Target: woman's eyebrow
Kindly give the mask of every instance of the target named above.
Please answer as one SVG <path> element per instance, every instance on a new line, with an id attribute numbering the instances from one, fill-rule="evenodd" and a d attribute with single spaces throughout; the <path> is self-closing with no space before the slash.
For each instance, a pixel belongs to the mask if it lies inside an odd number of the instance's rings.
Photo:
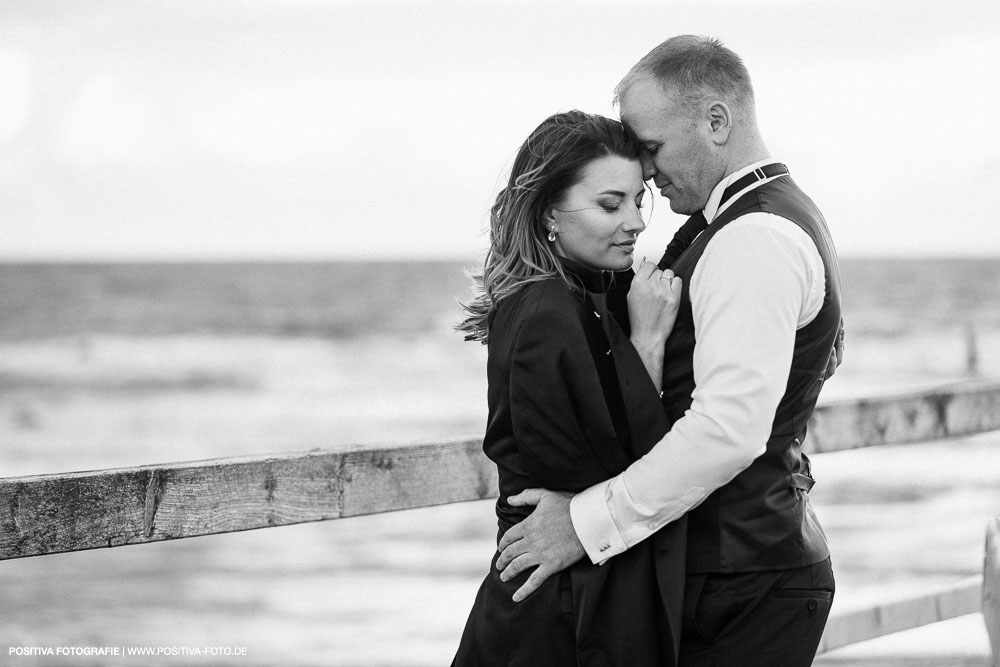
<path id="1" fill-rule="evenodd" d="M 596 196 L 601 196 L 608 195 L 615 196 L 621 198 L 628 198 L 629 194 L 623 191 L 617 190 L 607 190 L 602 192 L 598 192 Z M 634 195 L 630 195 L 633 197 L 637 196 L 646 192 L 645 188 L 640 188 L 642 189 L 637 190 Z"/>

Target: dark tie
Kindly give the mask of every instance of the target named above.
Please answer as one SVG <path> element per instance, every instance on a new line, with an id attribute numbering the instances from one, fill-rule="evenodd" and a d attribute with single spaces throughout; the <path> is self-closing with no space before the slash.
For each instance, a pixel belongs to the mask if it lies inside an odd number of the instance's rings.
<path id="1" fill-rule="evenodd" d="M 701 211 L 688 219 L 678 230 L 668 245 L 664 254 L 657 265 L 661 271 L 671 267 L 676 260 L 702 230 L 707 227 L 707 221 Z"/>

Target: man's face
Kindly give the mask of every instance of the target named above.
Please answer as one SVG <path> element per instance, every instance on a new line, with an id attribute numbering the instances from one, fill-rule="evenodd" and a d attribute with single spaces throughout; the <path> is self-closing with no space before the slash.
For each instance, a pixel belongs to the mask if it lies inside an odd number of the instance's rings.
<path id="1" fill-rule="evenodd" d="M 709 119 L 692 118 L 659 82 L 651 78 L 645 78 L 631 86 L 621 98 L 621 119 L 641 141 L 645 149 L 642 161 L 644 180 L 652 179 L 661 194 L 669 199 L 671 210 L 677 213 L 691 215 L 703 209 L 712 190 L 724 176 L 724 166 L 708 137 Z"/>

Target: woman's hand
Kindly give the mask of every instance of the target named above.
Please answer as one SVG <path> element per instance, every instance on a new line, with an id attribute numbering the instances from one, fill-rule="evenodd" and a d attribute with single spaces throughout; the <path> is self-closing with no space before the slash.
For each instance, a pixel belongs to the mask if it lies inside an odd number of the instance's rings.
<path id="1" fill-rule="evenodd" d="M 644 341 L 664 344 L 673 327 L 678 309 L 682 288 L 681 279 L 675 276 L 671 270 L 659 271 L 654 263 L 643 261 L 636 271 L 627 297 L 631 334 L 634 343 L 637 338 Z"/>
<path id="2" fill-rule="evenodd" d="M 673 328 L 680 301 L 682 282 L 671 270 L 659 271 L 654 263 L 643 261 L 635 273 L 627 298 L 631 332 L 630 339 L 641 358 L 657 390 L 661 388 L 664 347 L 666 340 Z"/>

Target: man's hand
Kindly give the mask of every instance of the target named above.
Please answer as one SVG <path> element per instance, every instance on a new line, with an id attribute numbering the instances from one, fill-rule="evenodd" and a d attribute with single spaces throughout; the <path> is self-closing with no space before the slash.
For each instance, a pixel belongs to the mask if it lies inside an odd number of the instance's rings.
<path id="1" fill-rule="evenodd" d="M 842 364 L 844 356 L 844 331 L 843 318 L 841 318 L 840 327 L 828 365 L 824 379 L 828 379 L 832 377 L 836 371 L 838 367 Z"/>
<path id="2" fill-rule="evenodd" d="M 585 556 L 585 551 L 574 530 L 569 510 L 572 494 L 549 491 L 544 489 L 529 489 L 507 499 L 512 506 L 537 505 L 533 513 L 505 533 L 498 546 L 500 553 L 497 563 L 501 581 L 509 581 L 528 568 L 538 566 L 523 585 L 513 594 L 513 601 L 519 602 L 538 589 L 541 584 L 551 576 L 565 569 Z"/>

